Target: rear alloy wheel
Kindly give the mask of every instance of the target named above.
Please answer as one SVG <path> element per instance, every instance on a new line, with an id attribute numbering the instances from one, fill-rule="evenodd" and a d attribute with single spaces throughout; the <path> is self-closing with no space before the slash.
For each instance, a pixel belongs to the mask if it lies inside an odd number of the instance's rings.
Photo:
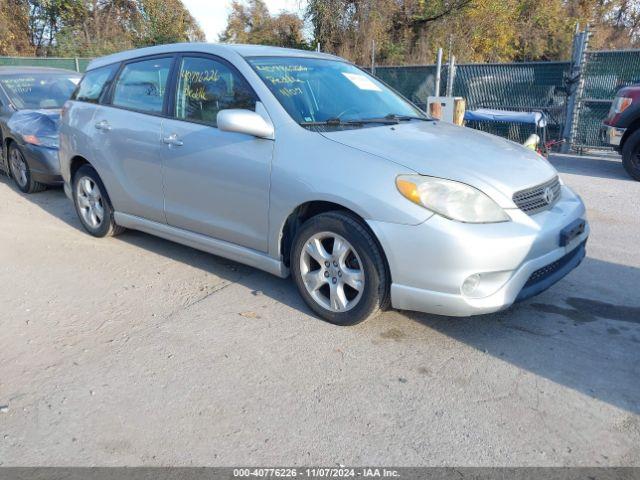
<path id="1" fill-rule="evenodd" d="M 318 316 L 327 321 L 339 325 L 353 325 L 376 315 L 389 305 L 389 274 L 380 248 L 370 232 L 358 218 L 345 212 L 336 211 L 321 214 L 311 218 L 301 226 L 294 239 L 290 264 L 293 278 L 300 293 L 307 304 Z"/>
<path id="2" fill-rule="evenodd" d="M 47 186 L 32 179 L 30 168 L 28 163 L 19 148 L 15 145 L 11 144 L 8 151 L 10 171 L 16 185 L 23 193 L 33 193 L 45 190 Z"/>
<path id="3" fill-rule="evenodd" d="M 625 141 L 622 152 L 623 161 L 623 165 L 628 174 L 636 181 L 640 181 L 640 130 L 637 130 Z"/>
<path id="4" fill-rule="evenodd" d="M 83 165 L 75 174 L 73 182 L 73 197 L 76 210 L 83 226 L 87 232 L 96 237 L 114 236 L 124 231 L 124 228 L 116 225 L 113 218 L 113 209 L 103 184 L 95 170 L 90 165 Z"/>

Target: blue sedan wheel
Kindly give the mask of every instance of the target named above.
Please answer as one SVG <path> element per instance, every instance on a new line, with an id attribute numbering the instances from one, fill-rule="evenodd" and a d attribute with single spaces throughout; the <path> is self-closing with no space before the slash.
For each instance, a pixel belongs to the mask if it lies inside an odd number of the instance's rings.
<path id="1" fill-rule="evenodd" d="M 45 190 L 46 186 L 36 181 L 32 178 L 28 163 L 19 148 L 12 143 L 9 147 L 9 163 L 11 174 L 18 188 L 25 193 L 33 193 Z"/>

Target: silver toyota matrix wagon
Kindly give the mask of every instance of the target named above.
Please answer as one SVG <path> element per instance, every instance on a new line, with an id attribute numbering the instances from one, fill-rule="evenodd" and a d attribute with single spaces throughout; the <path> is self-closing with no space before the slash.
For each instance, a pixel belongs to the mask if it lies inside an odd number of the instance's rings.
<path id="1" fill-rule="evenodd" d="M 73 201 L 83 227 L 96 238 L 118 234 L 126 228 L 139 230 L 256 267 L 281 277 L 291 274 L 302 297 L 318 316 L 337 325 L 355 324 L 389 307 L 455 316 L 466 316 L 494 312 L 544 291 L 572 270 L 583 260 L 589 229 L 582 200 L 564 184 L 553 167 L 537 153 L 496 136 L 434 120 L 383 83 L 343 59 L 320 53 L 248 45 L 176 44 L 124 52 L 93 61 L 61 115 L 60 160 L 66 193 Z"/>

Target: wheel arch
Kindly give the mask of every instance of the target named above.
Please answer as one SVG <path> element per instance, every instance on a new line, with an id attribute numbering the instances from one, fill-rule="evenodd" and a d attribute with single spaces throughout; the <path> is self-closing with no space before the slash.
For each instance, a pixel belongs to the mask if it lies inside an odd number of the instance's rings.
<path id="1" fill-rule="evenodd" d="M 336 211 L 344 213 L 353 217 L 362 224 L 372 237 L 380 250 L 388 272 L 391 275 L 386 253 L 381 243 L 362 215 L 352 209 L 334 201 L 320 200 L 312 200 L 299 205 L 290 213 L 284 222 L 280 231 L 279 242 L 279 251 L 280 257 L 285 266 L 290 267 L 290 258 L 293 241 L 298 230 L 304 222 L 313 217 L 326 212 Z"/>
<path id="2" fill-rule="evenodd" d="M 73 182 L 73 178 L 80 167 L 86 164 L 90 165 L 95 171 L 95 167 L 84 157 L 79 155 L 76 155 L 70 160 L 69 165 L 69 172 L 70 176 L 69 178 L 71 183 Z"/>
<path id="3" fill-rule="evenodd" d="M 14 139 L 9 135 L 4 136 L 4 133 L 1 139 L 2 157 L 4 163 L 3 167 L 9 175 L 9 148 L 12 143 L 17 143 L 15 139 Z"/>

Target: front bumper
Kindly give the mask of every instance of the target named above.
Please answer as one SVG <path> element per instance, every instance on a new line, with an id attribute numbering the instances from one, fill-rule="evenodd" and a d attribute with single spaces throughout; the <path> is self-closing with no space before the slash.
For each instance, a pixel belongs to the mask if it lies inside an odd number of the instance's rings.
<path id="1" fill-rule="evenodd" d="M 620 146 L 621 140 L 627 130 L 624 128 L 619 128 L 607 125 L 602 125 L 600 132 L 601 141 L 609 146 L 618 147 Z"/>
<path id="2" fill-rule="evenodd" d="M 517 209 L 509 210 L 512 222 L 489 224 L 467 224 L 451 221 L 436 215 L 420 225 L 413 226 L 372 221 L 368 222 L 384 249 L 390 267 L 392 280 L 391 299 L 393 308 L 452 316 L 467 316 L 495 312 L 507 308 L 515 302 L 539 293 L 561 279 L 580 263 L 584 255 L 585 244 L 589 234 L 588 223 L 583 231 L 564 246 L 559 245 L 562 230 L 580 218 L 586 221 L 585 208 L 581 200 L 569 189 L 563 186 L 560 200 L 549 210 L 530 216 Z M 466 295 L 462 293 L 462 286 L 467 278 L 478 273 L 485 283 L 480 289 L 483 295 Z"/>
<path id="3" fill-rule="evenodd" d="M 29 165 L 32 176 L 36 181 L 50 185 L 62 185 L 63 181 L 60 171 L 60 166 L 57 149 L 48 148 L 25 143 L 20 147 Z"/>

